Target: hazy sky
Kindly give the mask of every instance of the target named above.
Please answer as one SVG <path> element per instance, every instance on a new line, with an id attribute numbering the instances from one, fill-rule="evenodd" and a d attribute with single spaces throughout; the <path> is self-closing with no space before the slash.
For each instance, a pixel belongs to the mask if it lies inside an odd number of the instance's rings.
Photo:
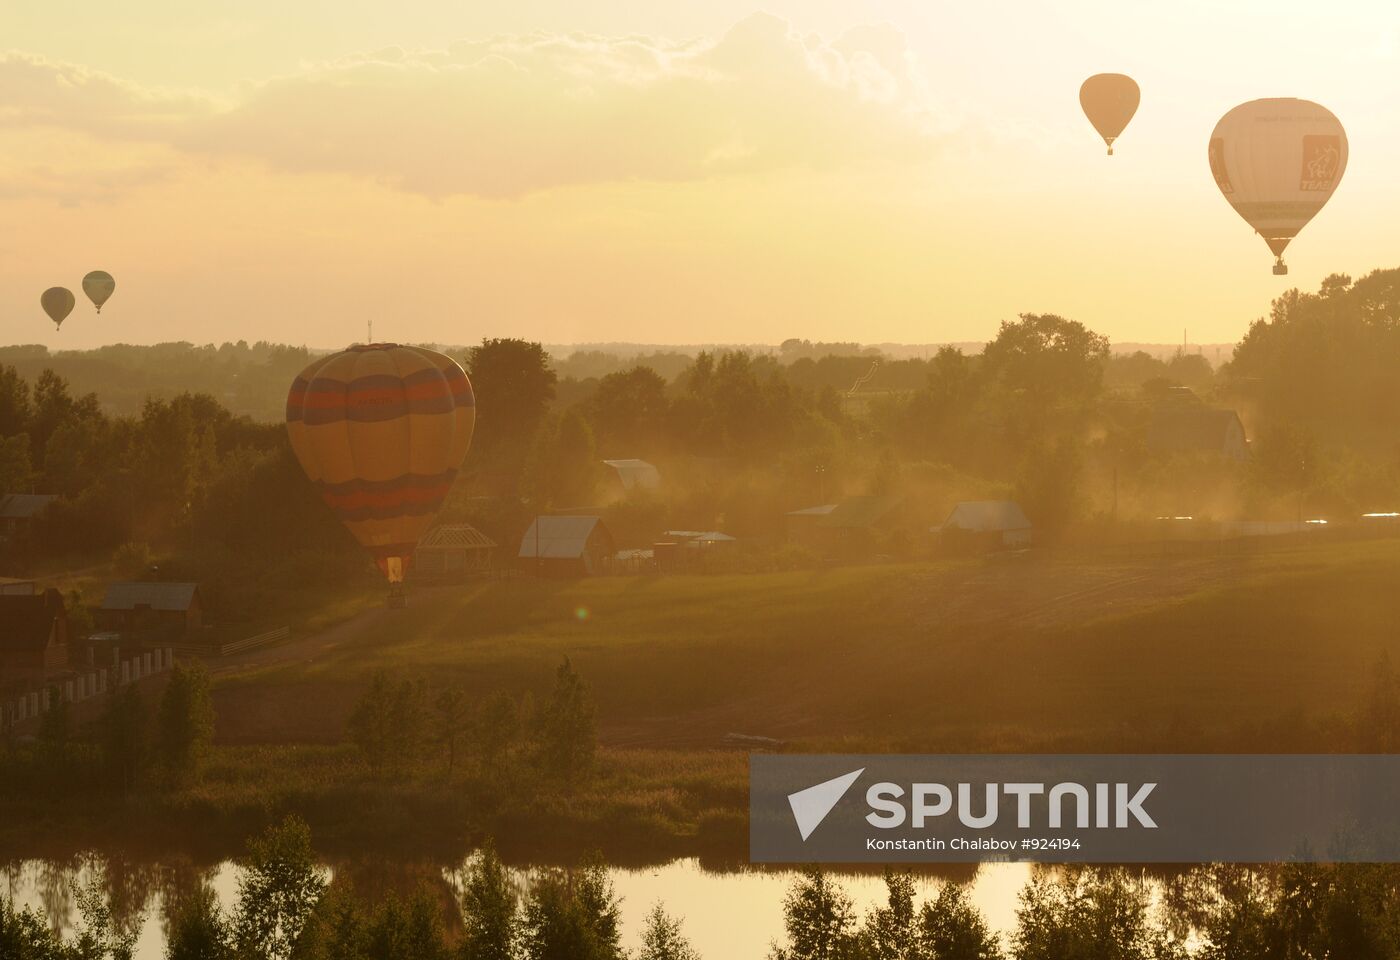
<path id="1" fill-rule="evenodd" d="M 377 339 L 458 342 L 511 334 L 550 341 L 776 342 L 786 337 L 917 342 L 983 339 L 1016 312 L 1062 312 L 1122 341 L 1234 340 L 1286 285 L 1314 288 L 1323 275 L 1400 265 L 1400 6 L 1392 2 L 928 2 L 805 0 L 666 2 L 540 0 L 468 5 L 456 0 L 128 0 L 6 0 L 0 75 L 0 342 L 79 346 L 121 341 L 267 339 L 331 347 L 362 339 L 372 316 Z M 1273 278 L 1267 249 L 1220 197 L 1206 167 L 1206 139 L 1219 116 L 1237 102 L 1296 95 L 1327 105 L 1348 129 L 1349 168 L 1331 203 L 1288 250 L 1291 277 Z M 1087 74 L 1129 72 L 1143 87 L 1142 105 L 1111 160 L 1078 108 L 1077 88 Z M 37 306 L 44 287 L 77 283 L 93 267 L 114 273 L 118 291 L 100 318 L 83 302 L 57 334 Z"/>

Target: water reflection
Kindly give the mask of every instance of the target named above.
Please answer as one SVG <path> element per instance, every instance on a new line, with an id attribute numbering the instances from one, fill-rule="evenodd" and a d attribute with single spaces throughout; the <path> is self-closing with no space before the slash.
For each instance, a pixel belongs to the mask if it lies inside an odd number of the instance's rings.
<path id="1" fill-rule="evenodd" d="M 730 872 L 707 870 L 694 858 L 642 869 L 612 868 L 608 873 L 622 902 L 624 946 L 638 948 L 645 918 L 652 905 L 663 901 L 670 913 L 682 917 L 685 934 L 707 960 L 765 957 L 770 944 L 783 936 L 782 899 L 796 874 L 787 870 L 743 869 Z M 161 960 L 172 909 L 182 898 L 207 885 L 226 912 L 236 903 L 240 870 L 231 860 L 204 866 L 184 860 L 139 864 L 116 857 L 104 859 L 76 857 L 66 861 L 27 860 L 6 864 L 2 880 L 17 905 L 43 908 L 57 932 L 72 934 L 79 919 L 73 890 L 95 881 L 105 894 L 121 930 L 139 930 L 136 960 Z M 349 889 L 368 902 L 378 902 L 391 892 L 407 895 L 426 885 L 440 895 L 445 915 L 460 925 L 455 906 L 464 864 L 447 868 L 425 862 L 393 862 L 365 859 L 326 863 L 333 885 Z M 1002 863 L 984 865 L 973 873 L 959 871 L 960 878 L 971 875 L 971 898 L 994 930 L 1005 933 L 1014 926 L 1017 894 L 1030 877 L 1030 864 Z M 841 875 L 841 883 L 862 913 L 884 902 L 885 888 L 879 873 Z M 511 867 L 510 876 L 520 892 L 528 890 L 539 868 Z M 919 895 L 932 894 L 940 880 L 931 876 L 918 880 Z"/>

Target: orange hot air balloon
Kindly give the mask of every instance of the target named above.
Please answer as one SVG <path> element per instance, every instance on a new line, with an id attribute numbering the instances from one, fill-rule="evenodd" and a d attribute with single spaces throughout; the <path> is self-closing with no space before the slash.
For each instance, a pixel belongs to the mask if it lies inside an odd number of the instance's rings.
<path id="1" fill-rule="evenodd" d="M 1274 275 L 1288 274 L 1282 255 L 1292 239 L 1327 203 L 1344 173 L 1348 158 L 1348 143 L 1344 129 L 1333 113 L 1315 103 L 1298 98 L 1260 99 L 1242 104 L 1227 112 L 1216 125 L 1208 145 L 1208 164 L 1219 189 L 1238 214 L 1263 238 L 1275 256 Z"/>
<path id="2" fill-rule="evenodd" d="M 374 559 L 391 584 L 391 603 L 401 596 L 402 582 L 420 537 L 426 532 L 447 494 L 470 445 L 475 416 L 474 393 L 465 371 L 452 358 L 428 349 L 390 344 L 357 345 L 312 362 L 293 382 L 287 398 L 286 422 L 292 449 L 324 501 Z"/>
<path id="3" fill-rule="evenodd" d="M 73 293 L 65 287 L 53 287 L 42 292 L 40 301 L 42 309 L 55 324 L 57 328 L 61 328 L 62 323 L 74 308 L 76 300 Z"/>
<path id="4" fill-rule="evenodd" d="M 1140 91 L 1136 82 L 1126 75 L 1109 73 L 1090 76 L 1081 86 L 1079 97 L 1082 109 L 1107 146 L 1108 155 L 1113 155 L 1113 144 L 1135 114 L 1140 102 Z"/>

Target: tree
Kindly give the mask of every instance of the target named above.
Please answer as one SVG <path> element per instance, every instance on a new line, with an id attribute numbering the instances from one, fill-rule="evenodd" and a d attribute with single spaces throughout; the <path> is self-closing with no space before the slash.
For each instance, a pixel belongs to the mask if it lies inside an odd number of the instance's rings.
<path id="1" fill-rule="evenodd" d="M 1364 711 L 1359 719 L 1359 746 L 1367 752 L 1382 753 L 1394 753 L 1400 750 L 1400 682 L 1397 678 L 1388 653 L 1383 651 L 1372 670 L 1371 690 Z"/>
<path id="2" fill-rule="evenodd" d="M 233 939 L 240 956 L 249 955 L 276 960 L 289 960 L 300 935 L 327 886 L 324 872 L 317 866 L 312 852 L 310 831 L 305 822 L 295 817 L 289 817 L 250 843 L 244 865 L 245 873 L 239 882 L 239 905 L 233 921 Z"/>
<path id="3" fill-rule="evenodd" d="M 0 437 L 10 437 L 27 429 L 32 412 L 29 386 L 13 366 L 0 365 Z"/>
<path id="4" fill-rule="evenodd" d="M 669 405 L 666 395 L 666 381 L 650 367 L 638 366 L 625 372 L 610 373 L 602 378 L 587 407 L 590 420 L 596 432 L 598 446 L 605 456 L 615 458 L 648 456 L 663 443 L 666 417 Z"/>
<path id="5" fill-rule="evenodd" d="M 1000 380 L 1007 389 L 1022 392 L 1037 405 L 1087 401 L 1097 396 L 1101 389 L 1105 362 L 1109 354 L 1108 338 L 1089 330 L 1080 323 L 1052 314 L 1020 314 L 1018 321 L 1002 322 L 997 337 L 984 349 L 983 362 L 986 374 Z"/>
<path id="6" fill-rule="evenodd" d="M 924 960 L 933 960 L 920 950 L 919 932 L 915 920 L 913 877 L 897 873 L 887 868 L 884 875 L 887 892 L 887 905 L 876 909 L 868 919 L 861 933 L 862 949 L 862 960 Z"/>
<path id="7" fill-rule="evenodd" d="M 7 493 L 27 492 L 31 490 L 35 474 L 30 456 L 30 439 L 28 435 L 20 433 L 0 440 L 0 492 Z"/>
<path id="8" fill-rule="evenodd" d="M 1179 945 L 1149 921 L 1150 893 L 1145 883 L 1132 879 L 1124 868 L 1071 868 L 1059 876 L 1039 871 L 1021 893 L 1017 928 L 1012 938 L 1012 954 L 1015 960 L 1177 960 L 1184 957 Z"/>
<path id="9" fill-rule="evenodd" d="M 230 930 L 219 908 L 213 890 L 203 885 L 182 900 L 173 917 L 167 940 L 166 960 L 235 960 Z"/>
<path id="10" fill-rule="evenodd" d="M 474 731 L 476 747 L 483 764 L 489 768 L 497 765 L 516 736 L 520 726 L 520 710 L 515 700 L 503 691 L 498 690 L 484 700 L 478 707 Z"/>
<path id="11" fill-rule="evenodd" d="M 518 931 L 517 896 L 492 844 L 489 840 L 478 852 L 464 879 L 460 905 L 462 910 L 464 932 L 461 945 L 461 960 L 514 960 Z"/>
<path id="12" fill-rule="evenodd" d="M 468 350 L 465 364 L 478 398 L 474 461 L 488 463 L 513 485 L 530 443 L 554 398 L 557 376 L 551 367 L 549 356 L 539 343 L 508 339 L 484 339 L 481 345 Z"/>
<path id="13" fill-rule="evenodd" d="M 187 782 L 197 778 L 203 761 L 209 750 L 214 734 L 215 716 L 210 690 L 209 678 L 202 666 L 177 664 L 171 674 L 160 702 L 157 714 L 157 749 L 159 761 L 166 774 L 175 782 Z"/>
<path id="14" fill-rule="evenodd" d="M 521 923 L 521 951 L 526 960 L 622 960 L 624 954 L 620 946 L 620 906 L 601 864 L 593 863 L 582 868 L 569 877 L 558 871 L 553 871 L 540 878 L 531 889 Z"/>
<path id="15" fill-rule="evenodd" d="M 536 720 L 536 737 L 541 759 L 548 770 L 566 782 L 571 782 L 588 771 L 593 762 L 596 749 L 595 710 L 586 686 L 567 656 L 556 672 L 555 686 L 548 701 L 542 705 Z"/>
<path id="16" fill-rule="evenodd" d="M 642 938 L 642 948 L 635 960 L 700 960 L 700 955 L 682 935 L 680 920 L 671 917 L 666 913 L 662 904 L 657 903 L 648 915 Z"/>
<path id="17" fill-rule="evenodd" d="M 919 921 L 919 936 L 923 954 L 935 960 L 1001 960 L 1002 955 L 998 939 L 988 927 L 980 912 L 968 901 L 966 888 L 960 884 L 944 883 L 934 901 L 924 904 Z"/>
<path id="18" fill-rule="evenodd" d="M 423 752 L 428 713 L 425 702 L 426 689 L 423 683 L 405 679 L 394 683 L 382 669 L 376 673 L 369 688 L 356 705 L 349 719 L 348 732 L 372 768 L 378 770 L 387 766 L 400 767 L 414 762 Z"/>
<path id="19" fill-rule="evenodd" d="M 435 740 L 446 749 L 446 771 L 450 775 L 455 767 L 459 745 L 468 732 L 471 716 L 470 706 L 465 694 L 461 688 L 454 685 L 442 689 L 435 700 L 432 721 Z"/>
<path id="20" fill-rule="evenodd" d="M 120 791 L 127 792 L 137 782 L 148 758 L 150 737 L 149 720 L 144 702 L 135 684 L 129 684 L 111 695 L 101 723 L 103 756 L 109 779 Z"/>
<path id="21" fill-rule="evenodd" d="M 860 943 L 855 926 L 855 917 L 851 898 L 819 868 L 807 867 L 785 896 L 783 907 L 788 946 L 774 948 L 772 960 L 858 960 Z"/>
<path id="22" fill-rule="evenodd" d="M 1079 447 L 1071 441 L 1062 440 L 1056 444 L 1033 447 L 1023 459 L 1016 487 L 1016 498 L 1034 525 L 1052 533 L 1058 531 L 1079 517 L 1085 507 L 1082 486 L 1082 457 Z"/>

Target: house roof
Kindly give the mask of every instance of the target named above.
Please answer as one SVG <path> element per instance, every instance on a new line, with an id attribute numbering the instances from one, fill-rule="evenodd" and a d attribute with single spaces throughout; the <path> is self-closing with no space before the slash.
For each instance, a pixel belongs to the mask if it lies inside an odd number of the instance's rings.
<path id="1" fill-rule="evenodd" d="M 1164 404 L 1154 409 L 1147 436 L 1148 445 L 1158 451 L 1188 451 L 1195 450 L 1216 453 L 1224 452 L 1231 427 L 1236 425 L 1243 432 L 1237 413 L 1233 410 L 1213 408 L 1195 404 Z"/>
<path id="2" fill-rule="evenodd" d="M 791 516 L 826 516 L 836 509 L 837 504 L 833 503 L 791 511 L 786 515 Z"/>
<path id="3" fill-rule="evenodd" d="M 60 617 L 67 616 L 64 602 L 59 592 L 51 588 L 41 593 L 30 595 L 0 595 L 0 650 L 16 651 L 42 649 L 47 645 L 52 634 L 55 621 Z"/>
<path id="4" fill-rule="evenodd" d="M 718 531 L 697 531 L 671 530 L 663 532 L 663 536 L 677 540 L 684 540 L 692 542 L 733 542 L 737 538 Z"/>
<path id="5" fill-rule="evenodd" d="M 966 501 L 956 504 L 943 525 L 942 529 L 957 529 L 980 532 L 1008 531 L 1030 529 L 1032 525 L 1018 504 L 1011 501 L 989 501 Z"/>
<path id="6" fill-rule="evenodd" d="M 117 582 L 109 585 L 102 606 L 103 610 L 133 610 L 140 606 L 159 611 L 189 611 L 197 592 L 198 584 L 190 582 Z"/>
<path id="7" fill-rule="evenodd" d="M 892 512 L 899 504 L 899 498 L 887 496 L 861 496 L 847 499 L 837 504 L 819 523 L 822 527 L 843 528 L 864 528 L 873 526 Z"/>
<path id="8" fill-rule="evenodd" d="M 438 525 L 419 541 L 417 550 L 462 548 L 469 549 L 489 549 L 498 546 L 495 542 L 470 524 L 463 523 Z"/>
<path id="9" fill-rule="evenodd" d="M 645 489 L 650 490 L 657 489 L 660 485 L 660 473 L 653 464 L 639 459 L 610 459 L 601 461 L 616 472 L 624 490 Z"/>
<path id="10" fill-rule="evenodd" d="M 53 495 L 12 494 L 8 495 L 0 495 L 0 519 L 14 520 L 35 518 L 42 514 L 57 497 Z"/>
<path id="11" fill-rule="evenodd" d="M 606 535 L 606 529 L 597 516 L 537 516 L 522 538 L 518 554 L 518 558 L 563 559 L 577 559 L 584 555 L 588 541 L 598 530 Z"/>

